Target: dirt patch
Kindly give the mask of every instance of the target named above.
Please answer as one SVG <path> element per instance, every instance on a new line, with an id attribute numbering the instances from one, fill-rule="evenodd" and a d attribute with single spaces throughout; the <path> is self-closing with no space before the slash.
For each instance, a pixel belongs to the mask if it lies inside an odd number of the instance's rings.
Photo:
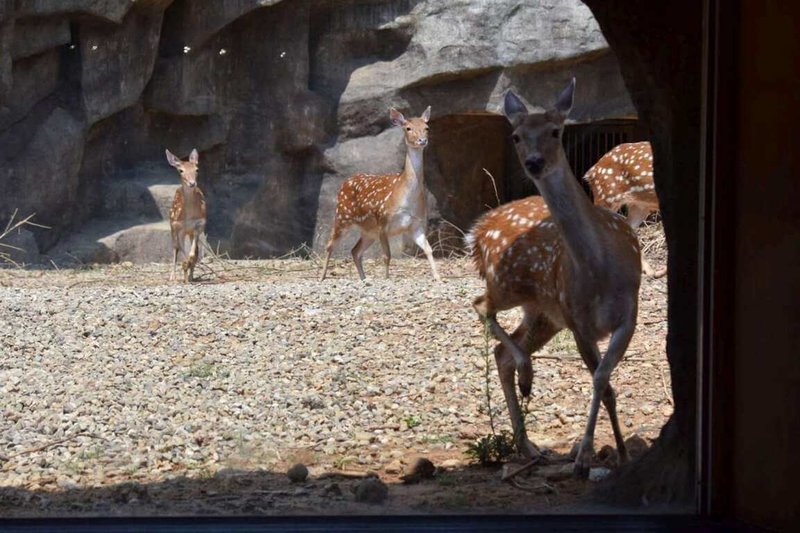
<path id="1" fill-rule="evenodd" d="M 569 470 L 568 453 L 583 430 L 592 386 L 568 332 L 561 332 L 534 360 L 535 384 L 526 424 L 535 443 L 552 451 L 547 465 L 537 466 L 520 478 L 527 491 L 500 481 L 500 466 L 474 466 L 464 452 L 469 444 L 490 432 L 485 386 L 485 337 L 469 303 L 483 288 L 466 259 L 440 260 L 444 283 L 433 283 L 424 259 L 395 260 L 390 280 L 381 279 L 382 262 L 367 263 L 368 282 L 359 282 L 351 262 L 336 262 L 329 282 L 317 283 L 318 264 L 308 259 L 251 262 L 213 261 L 201 270 L 202 282 L 189 286 L 167 283 L 167 265 L 93 267 L 75 270 L 0 270 L 0 391 L 4 399 L 0 426 L 0 516 L 243 514 L 490 512 L 544 512 L 573 503 L 593 485 L 561 474 Z M 643 279 L 638 328 L 625 358 L 612 376 L 624 433 L 650 444 L 672 411 L 666 353 L 666 280 Z M 371 473 L 389 485 L 389 496 L 381 506 L 355 502 L 353 487 Z M 490 360 L 491 407 L 498 430 L 510 429 L 494 366 Z M 420 456 L 430 459 L 437 468 L 435 476 L 410 485 L 401 481 Z M 596 451 L 614 442 L 604 411 L 596 430 Z M 285 471 L 298 462 L 310 470 L 307 481 L 291 483 Z M 607 452 L 597 458 L 597 466 L 615 467 Z M 508 312 L 501 320 L 512 328 L 520 313 Z M 651 265 L 663 265 L 662 257 L 652 255 Z"/>

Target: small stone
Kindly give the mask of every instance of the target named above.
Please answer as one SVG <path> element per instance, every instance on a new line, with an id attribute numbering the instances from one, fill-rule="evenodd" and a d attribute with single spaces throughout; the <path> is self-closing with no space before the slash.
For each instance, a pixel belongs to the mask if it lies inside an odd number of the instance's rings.
<path id="1" fill-rule="evenodd" d="M 403 467 L 399 460 L 395 460 L 390 463 L 384 468 L 385 472 L 389 474 L 398 474 L 403 471 Z"/>
<path id="2" fill-rule="evenodd" d="M 617 465 L 619 461 L 619 456 L 617 450 L 613 447 L 609 445 L 604 445 L 597 454 L 597 459 L 607 467 L 612 467 Z"/>
<path id="3" fill-rule="evenodd" d="M 436 469 L 434 465 L 431 461 L 426 458 L 422 457 L 417 460 L 413 468 L 412 473 L 417 475 L 423 479 L 429 479 L 433 477 Z"/>
<path id="4" fill-rule="evenodd" d="M 463 465 L 462 461 L 458 459 L 448 459 L 444 461 L 439 465 L 443 468 L 450 469 L 457 468 Z"/>
<path id="5" fill-rule="evenodd" d="M 358 483 L 355 488 L 355 500 L 358 502 L 374 504 L 380 504 L 384 502 L 388 496 L 388 487 L 381 480 L 376 477 L 367 477 Z"/>
<path id="6" fill-rule="evenodd" d="M 574 467 L 573 463 L 568 463 L 543 466 L 536 471 L 537 475 L 545 477 L 549 481 L 557 482 L 567 479 L 573 476 Z"/>
<path id="7" fill-rule="evenodd" d="M 594 468 L 591 468 L 589 472 L 589 481 L 596 482 L 601 480 L 608 476 L 611 472 L 611 470 L 605 467 L 598 467 Z"/>
<path id="8" fill-rule="evenodd" d="M 300 463 L 299 463 L 292 466 L 287 472 L 287 476 L 292 483 L 302 482 L 306 480 L 309 474 L 308 470 L 306 466 Z"/>
<path id="9" fill-rule="evenodd" d="M 628 454 L 631 459 L 634 459 L 639 457 L 648 451 L 649 447 L 647 443 L 643 438 L 636 434 L 634 434 L 624 441 L 625 443 Z"/>
<path id="10" fill-rule="evenodd" d="M 341 488 L 338 483 L 332 483 L 324 487 L 323 493 L 325 496 L 332 497 L 341 497 L 343 494 Z"/>

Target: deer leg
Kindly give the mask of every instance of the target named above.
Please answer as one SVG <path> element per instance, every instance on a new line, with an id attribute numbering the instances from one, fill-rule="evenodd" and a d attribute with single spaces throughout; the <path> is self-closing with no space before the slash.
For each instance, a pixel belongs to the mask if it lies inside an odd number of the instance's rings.
<path id="1" fill-rule="evenodd" d="M 374 239 L 366 236 L 362 234 L 351 252 L 355 264 L 358 271 L 359 276 L 361 280 L 365 280 L 365 275 L 362 263 L 362 257 L 365 250 L 374 243 Z"/>
<path id="2" fill-rule="evenodd" d="M 391 251 L 388 239 L 388 237 L 385 232 L 382 231 L 380 234 L 380 242 L 383 250 L 384 256 L 385 270 L 386 278 L 389 279 L 389 266 L 391 258 Z"/>
<path id="3" fill-rule="evenodd" d="M 596 345 L 575 332 L 575 338 L 585 362 L 591 371 L 590 361 L 594 363 L 593 378 L 593 393 L 585 432 L 576 458 L 574 470 L 576 476 L 586 478 L 589 473 L 593 451 L 593 440 L 601 399 L 608 411 L 621 459 L 627 458 L 627 452 L 619 425 L 616 409 L 615 394 L 609 383 L 611 374 L 626 351 L 635 327 L 635 320 L 631 320 L 613 331 L 605 357 L 600 360 Z"/>
<path id="4" fill-rule="evenodd" d="M 616 410 L 616 394 L 610 382 L 602 398 L 603 403 L 608 413 L 612 428 L 619 456 L 620 464 L 626 462 L 628 457 L 625 442 L 621 430 Z M 593 377 L 599 365 L 601 358 L 596 345 L 590 342 L 585 342 L 576 335 L 575 337 L 577 346 L 589 372 Z"/>
<path id="5" fill-rule="evenodd" d="M 554 325 L 547 317 L 528 306 L 523 306 L 524 312 L 522 321 L 517 329 L 510 335 L 516 346 L 521 346 L 525 353 L 529 355 L 541 349 L 561 329 Z M 518 386 L 524 397 L 530 396 L 533 376 L 532 366 L 518 369 Z"/>
<path id="6" fill-rule="evenodd" d="M 194 279 L 193 273 L 198 259 L 198 232 L 193 232 L 191 238 L 190 252 L 188 260 L 188 281 L 193 281 Z"/>
<path id="7" fill-rule="evenodd" d="M 333 251 L 337 243 L 341 236 L 341 232 L 339 223 L 338 219 L 334 221 L 334 225 L 331 236 L 328 243 L 326 247 L 326 255 L 325 259 L 322 273 L 320 277 L 320 281 L 325 280 L 329 266 L 330 259 Z"/>
<path id="8" fill-rule="evenodd" d="M 434 279 L 437 281 L 441 281 L 441 277 L 439 276 L 432 252 L 432 249 L 428 241 L 422 228 L 417 228 L 412 235 L 415 242 L 424 252 L 430 264 Z"/>
<path id="9" fill-rule="evenodd" d="M 489 307 L 486 296 L 480 296 L 473 303 L 474 308 L 482 320 L 489 328 L 493 336 L 499 340 L 501 344 L 510 354 L 520 375 L 519 384 L 521 393 L 527 398 L 530 394 L 530 384 L 532 381 L 532 366 L 531 359 L 497 322 L 495 311 Z M 528 386 L 524 386 L 527 382 Z"/>
<path id="10" fill-rule="evenodd" d="M 514 383 L 515 364 L 514 360 L 505 349 L 503 345 L 498 345 L 495 349 L 495 358 L 501 384 L 511 421 L 515 442 L 520 452 L 527 457 L 534 459 L 540 457 L 540 453 L 538 449 L 528 438 L 525 426 L 523 413 L 519 403 Z"/>
<path id="11" fill-rule="evenodd" d="M 653 210 L 649 207 L 645 205 L 633 204 L 629 204 L 627 222 L 634 231 L 644 222 Z M 663 269 L 657 272 L 653 270 L 643 253 L 642 254 L 641 261 L 642 271 L 646 276 L 656 278 L 661 277 L 666 274 L 666 269 Z"/>

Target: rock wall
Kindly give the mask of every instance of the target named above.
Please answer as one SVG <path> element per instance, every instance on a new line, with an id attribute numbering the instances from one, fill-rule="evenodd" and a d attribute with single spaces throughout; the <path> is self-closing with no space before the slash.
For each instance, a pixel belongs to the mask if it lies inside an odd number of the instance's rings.
<path id="1" fill-rule="evenodd" d="M 351 171 L 399 171 L 403 156 L 400 132 L 390 127 L 387 108 L 394 106 L 411 115 L 433 106 L 431 146 L 426 152 L 425 168 L 433 206 L 431 232 L 457 234 L 446 221 L 462 229 L 497 196 L 483 169 L 491 171 L 502 201 L 507 181 L 522 178 L 509 149 L 505 122 L 496 115 L 502 93 L 511 86 L 533 103 L 546 103 L 570 75 L 578 76 L 578 106 L 572 117 L 581 121 L 629 113 L 633 110 L 615 60 L 589 10 L 577 0 L 546 0 L 530 6 L 507 0 L 346 0 L 334 2 L 325 0 L 66 0 L 0 0 L 0 220 L 6 221 L 15 210 L 51 227 L 33 230 L 39 251 L 58 261 L 168 260 L 168 227 L 162 214 L 179 179 L 164 159 L 164 147 L 183 157 L 194 147 L 200 149 L 200 182 L 209 200 L 208 241 L 237 257 L 279 256 L 306 243 L 319 250 L 327 239 L 337 187 Z"/>

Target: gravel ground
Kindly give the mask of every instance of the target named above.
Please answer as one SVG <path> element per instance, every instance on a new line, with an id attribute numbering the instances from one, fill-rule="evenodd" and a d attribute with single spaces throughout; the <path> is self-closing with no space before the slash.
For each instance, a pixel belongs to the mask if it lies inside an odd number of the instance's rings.
<path id="1" fill-rule="evenodd" d="M 466 259 L 440 260 L 444 283 L 433 282 L 425 260 L 409 258 L 393 261 L 391 280 L 382 279 L 381 262 L 367 262 L 368 282 L 359 282 L 351 262 L 337 261 L 330 280 L 317 282 L 318 268 L 314 261 L 296 259 L 240 262 L 215 260 L 201 270 L 202 281 L 189 285 L 167 283 L 167 265 L 124 265 L 56 271 L 0 270 L 0 516 L 38 515 L 317 512 L 389 512 L 474 510 L 537 511 L 568 503 L 585 491 L 590 483 L 561 478 L 549 495 L 536 496 L 499 482 L 497 470 L 470 466 L 464 452 L 468 443 L 489 432 L 485 387 L 485 337 L 470 303 L 483 286 Z M 613 375 L 624 432 L 652 440 L 672 411 L 665 357 L 666 281 L 643 279 L 639 325 L 626 359 Z M 538 444 L 565 455 L 583 429 L 592 385 L 567 332 L 562 332 L 534 359 L 535 381 L 527 427 Z M 347 488 L 364 472 L 375 472 L 390 485 L 389 499 L 384 506 L 355 503 Z M 430 458 L 440 469 L 437 481 L 407 486 L 398 481 L 420 455 Z M 490 373 L 492 405 L 499 428 L 508 428 L 507 416 L 492 359 Z M 290 484 L 283 473 L 296 461 L 308 465 L 311 476 L 304 484 Z M 614 443 L 604 412 L 596 431 L 596 447 Z M 520 314 L 509 311 L 502 320 L 512 328 Z"/>

